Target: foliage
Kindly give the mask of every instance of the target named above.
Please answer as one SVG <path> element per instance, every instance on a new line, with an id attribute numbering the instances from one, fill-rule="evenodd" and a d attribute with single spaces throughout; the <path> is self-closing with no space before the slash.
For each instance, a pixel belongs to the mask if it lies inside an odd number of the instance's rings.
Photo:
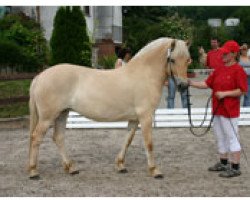
<path id="1" fill-rule="evenodd" d="M 235 36 L 236 38 L 236 40 L 240 42 L 242 45 L 242 43 L 246 43 L 250 44 L 250 25 L 249 27 L 250 21 L 250 7 L 248 6 L 243 6 L 245 7 L 241 7 L 232 15 L 235 17 L 240 19 L 240 24 L 235 33 L 239 33 Z"/>
<path id="2" fill-rule="evenodd" d="M 91 66 L 91 46 L 90 42 L 89 37 L 86 30 L 86 23 L 84 15 L 79 6 L 73 6 L 72 8 L 68 6 L 69 7 L 60 7 L 58 10 L 54 19 L 54 27 L 50 43 L 51 49 L 51 64 L 64 63 L 69 63 L 88 66 Z"/>
<path id="3" fill-rule="evenodd" d="M 102 68 L 107 69 L 113 69 L 115 65 L 116 59 L 117 61 L 117 57 L 114 53 L 114 55 L 102 56 L 104 57 L 100 58 L 98 63 Z"/>
<path id="4" fill-rule="evenodd" d="M 191 39 L 192 35 L 192 27 L 189 20 L 180 17 L 176 14 L 170 17 L 166 16 L 161 17 L 157 17 L 158 22 L 157 23 L 152 20 L 146 20 L 143 18 L 132 17 L 127 19 L 125 17 L 124 27 L 125 25 L 125 44 L 131 48 L 134 54 L 136 52 L 152 40 L 156 39 L 160 37 L 170 37 L 180 39 Z"/>
<path id="5" fill-rule="evenodd" d="M 14 42 L 13 41 L 5 40 L 4 41 L 1 37 L 0 42 L 0 64 L 6 66 L 13 66 L 17 65 L 22 64 L 24 63 L 24 59 L 25 55 L 24 55 L 21 47 Z"/>
<path id="6" fill-rule="evenodd" d="M 172 36 L 176 38 L 183 36 L 183 31 L 188 33 L 188 38 L 192 40 L 192 45 L 190 49 L 191 56 L 194 61 L 191 67 L 196 69 L 198 66 L 198 47 L 202 45 L 207 52 L 210 48 L 210 39 L 214 36 L 218 37 L 222 44 L 229 39 L 233 39 L 242 44 L 243 42 L 250 43 L 250 6 L 173 6 L 126 6 L 123 7 L 124 19 L 124 36 L 126 45 L 131 47 L 134 54 L 147 43 L 158 37 L 167 36 Z M 223 21 L 228 18 L 240 18 L 240 25 L 237 27 L 225 27 Z M 208 26 L 207 20 L 211 18 L 218 18 L 222 19 L 222 26 L 218 28 L 212 28 Z M 170 20 L 176 16 L 175 20 Z M 174 14 L 178 12 L 178 15 Z"/>
<path id="7" fill-rule="evenodd" d="M 2 66 L 7 64 L 10 66 L 21 66 L 25 67 L 26 71 L 35 71 L 39 68 L 47 64 L 48 52 L 47 44 L 42 31 L 38 23 L 31 19 L 22 15 L 16 15 L 8 15 L 4 17 L 4 18 L 0 20 L 0 36 L 2 53 L 2 57 L 6 57 L 5 59 L 1 59 L 0 63 Z M 10 52 L 12 48 L 14 52 Z M 15 55 L 17 56 L 10 56 Z"/>

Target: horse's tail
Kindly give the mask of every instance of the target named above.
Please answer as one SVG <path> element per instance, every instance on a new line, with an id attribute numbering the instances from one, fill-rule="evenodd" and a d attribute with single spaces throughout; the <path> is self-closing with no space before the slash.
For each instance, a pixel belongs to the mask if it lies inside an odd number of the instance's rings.
<path id="1" fill-rule="evenodd" d="M 30 135 L 32 135 L 32 134 L 35 129 L 39 119 L 37 109 L 36 102 L 34 96 L 34 90 L 37 78 L 37 76 L 32 82 L 30 88 L 30 98 L 29 102 L 30 118 Z"/>

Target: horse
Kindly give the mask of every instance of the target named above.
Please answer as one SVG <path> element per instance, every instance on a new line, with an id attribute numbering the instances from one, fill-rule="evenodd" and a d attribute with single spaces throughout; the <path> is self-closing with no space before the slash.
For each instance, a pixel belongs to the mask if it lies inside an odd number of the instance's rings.
<path id="1" fill-rule="evenodd" d="M 116 69 L 106 70 L 94 69 L 66 63 L 53 66 L 45 70 L 36 76 L 33 80 L 30 87 L 30 99 L 29 103 L 30 115 L 30 138 L 28 171 L 30 179 L 39 179 L 40 177 L 37 167 L 37 163 L 39 147 L 49 127 L 54 126 L 53 140 L 58 148 L 65 171 L 70 174 L 80 173 L 75 162 L 70 160 L 65 150 L 64 139 L 68 111 L 73 110 L 90 119 L 97 121 L 109 122 L 124 121 L 128 121 L 128 126 L 131 130 L 115 160 L 115 165 L 117 170 L 122 173 L 127 172 L 124 164 L 126 152 L 140 123 L 143 137 L 150 175 L 156 178 L 162 178 L 163 175 L 156 165 L 154 160 L 152 138 L 152 122 L 155 110 L 159 104 L 165 80 L 170 74 L 175 77 L 176 84 L 180 85 L 187 86 L 187 70 L 190 60 L 189 45 L 187 41 L 169 38 L 160 38 L 153 41 L 140 50 L 124 67 Z"/>

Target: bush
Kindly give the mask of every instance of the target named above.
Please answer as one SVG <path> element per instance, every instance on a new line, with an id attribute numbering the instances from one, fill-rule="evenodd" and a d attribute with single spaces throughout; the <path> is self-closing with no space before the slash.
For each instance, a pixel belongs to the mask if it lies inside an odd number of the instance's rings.
<path id="1" fill-rule="evenodd" d="M 99 60 L 98 64 L 104 69 L 114 69 L 115 63 L 117 59 L 117 56 L 115 55 L 108 55 L 110 56 L 105 56 L 99 59 Z"/>
<path id="2" fill-rule="evenodd" d="M 25 57 L 23 53 L 22 48 L 14 42 L 13 41 L 5 40 L 0 39 L 0 62 L 2 66 L 15 66 L 22 65 L 24 62 L 24 57 Z"/>
<path id="3" fill-rule="evenodd" d="M 48 49 L 46 40 L 44 37 L 43 32 L 38 23 L 31 19 L 22 15 L 8 15 L 0 20 L 0 36 L 2 52 L 2 56 L 0 63 L 0 65 L 8 65 L 7 62 L 11 66 L 20 66 L 23 70 L 27 72 L 36 71 L 41 67 L 48 64 Z M 9 51 L 12 49 L 15 54 Z M 9 56 L 11 55 L 17 55 L 15 56 Z M 5 60 L 3 57 L 6 57 Z"/>
<path id="4" fill-rule="evenodd" d="M 51 49 L 51 64 L 65 63 L 69 63 L 88 66 L 91 66 L 91 47 L 88 35 L 86 29 L 86 23 L 84 15 L 79 6 L 73 6 L 73 8 L 69 7 L 60 7 L 58 10 L 54 19 L 54 27 L 50 43 Z"/>

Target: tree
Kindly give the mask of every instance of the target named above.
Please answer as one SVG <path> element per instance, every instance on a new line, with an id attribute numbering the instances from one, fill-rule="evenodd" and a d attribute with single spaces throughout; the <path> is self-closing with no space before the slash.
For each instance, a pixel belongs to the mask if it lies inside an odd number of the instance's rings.
<path id="1" fill-rule="evenodd" d="M 184 18 L 180 18 L 178 14 L 171 16 L 157 16 L 157 19 L 154 20 L 150 19 L 137 17 L 125 18 L 124 24 L 125 28 L 125 41 L 126 45 L 130 47 L 134 53 L 139 50 L 149 42 L 156 39 L 160 37 L 170 37 L 178 39 L 192 39 L 192 27 L 189 20 Z"/>
<path id="2" fill-rule="evenodd" d="M 236 40 L 242 44 L 242 43 L 246 43 L 250 44 L 250 26 L 249 28 L 250 20 L 250 8 L 248 5 L 247 7 L 243 6 L 245 7 L 240 7 L 238 10 L 233 13 L 233 16 L 240 19 L 240 23 L 238 28 L 237 26 L 235 31 L 234 29 L 234 31 L 236 35 Z"/>
<path id="3" fill-rule="evenodd" d="M 0 64 L 3 67 L 17 67 L 23 71 L 27 71 L 28 72 L 40 70 L 39 68 L 43 67 L 47 65 L 48 59 L 48 49 L 45 37 L 39 23 L 21 13 L 19 14 L 10 14 L 6 16 L 0 20 L 0 34 L 1 52 L 2 54 Z"/>
<path id="4" fill-rule="evenodd" d="M 50 42 L 51 50 L 51 64 L 65 63 L 69 63 L 88 66 L 89 68 L 91 65 L 91 46 L 90 42 L 89 37 L 86 30 L 86 23 L 84 15 L 79 6 L 75 6 L 71 7 L 67 6 L 68 7 L 60 7 L 57 12 L 54 21 L 54 27 L 52 35 Z"/>

